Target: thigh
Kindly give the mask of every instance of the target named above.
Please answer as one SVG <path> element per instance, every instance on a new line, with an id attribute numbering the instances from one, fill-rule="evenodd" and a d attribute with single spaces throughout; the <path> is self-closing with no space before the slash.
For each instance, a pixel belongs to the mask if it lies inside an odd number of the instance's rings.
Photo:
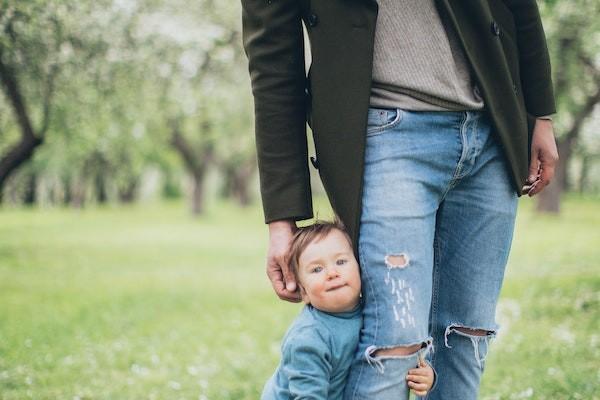
<path id="1" fill-rule="evenodd" d="M 429 330 L 429 314 L 432 292 L 433 250 L 436 211 L 440 200 L 452 178 L 461 153 L 460 126 L 463 113 L 433 113 L 370 109 L 369 114 L 369 128 L 367 133 L 361 219 L 358 249 L 364 301 L 364 321 L 356 357 L 348 378 L 345 399 L 397 399 L 408 398 L 405 376 L 408 369 L 417 365 L 416 354 L 405 356 L 382 356 L 375 353 L 378 349 L 412 345 L 420 343 L 426 345 L 421 353 L 427 353 L 432 345 Z"/>
<path id="2" fill-rule="evenodd" d="M 386 347 L 419 343 L 428 338 L 428 321 L 431 298 L 435 218 L 439 197 L 443 191 L 441 187 L 451 174 L 451 166 L 445 178 L 438 168 L 431 168 L 431 160 L 436 159 L 435 148 L 428 141 L 428 132 L 414 128 L 427 115 L 398 110 L 385 110 L 371 109 L 367 137 L 359 242 L 359 253 L 365 304 L 364 313 L 364 328 L 361 337 L 361 345 L 366 346 Z M 454 162 L 454 153 L 448 159 Z"/>
<path id="3" fill-rule="evenodd" d="M 513 187 L 501 147 L 488 128 L 479 132 L 479 138 L 484 143 L 471 171 L 447 193 L 438 211 L 434 244 L 435 249 L 434 288 L 432 307 L 432 322 L 442 329 L 452 324 L 493 331 L 497 328 L 494 317 L 497 302 L 512 241 L 517 204 L 517 195 Z"/>

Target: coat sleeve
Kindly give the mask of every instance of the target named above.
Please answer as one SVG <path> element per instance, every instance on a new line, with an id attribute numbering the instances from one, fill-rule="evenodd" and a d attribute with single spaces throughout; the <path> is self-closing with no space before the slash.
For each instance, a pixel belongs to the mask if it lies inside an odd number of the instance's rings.
<path id="1" fill-rule="evenodd" d="M 242 8 L 243 46 L 249 62 L 249 71 L 254 99 L 255 117 L 255 131 L 261 194 L 266 223 L 282 219 L 298 220 L 311 218 L 313 214 L 309 173 L 306 131 L 306 107 L 305 92 L 306 80 L 304 66 L 304 47 L 299 0 L 241 0 Z"/>
<path id="2" fill-rule="evenodd" d="M 502 0 L 512 13 L 514 18 L 516 30 L 520 64 L 521 83 L 527 112 L 535 116 L 546 116 L 556 112 L 551 75 L 550 59 L 539 10 L 535 0 Z"/>

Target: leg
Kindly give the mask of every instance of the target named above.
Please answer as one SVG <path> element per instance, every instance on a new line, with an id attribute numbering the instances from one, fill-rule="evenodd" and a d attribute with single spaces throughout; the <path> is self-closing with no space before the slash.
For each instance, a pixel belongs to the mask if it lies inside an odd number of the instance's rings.
<path id="1" fill-rule="evenodd" d="M 428 320 L 432 291 L 433 245 L 436 213 L 440 199 L 451 179 L 461 148 L 456 128 L 463 117 L 461 113 L 416 113 L 399 110 L 389 110 L 380 115 L 370 111 L 369 118 L 371 133 L 367 135 L 363 199 L 359 243 L 359 251 L 364 302 L 364 320 L 358 351 L 347 382 L 345 399 L 365 399 L 408 399 L 408 390 L 405 378 L 407 371 L 417 365 L 417 352 L 428 353 L 432 345 Z M 382 118 L 382 124 L 392 124 L 386 129 L 376 128 L 378 118 Z"/>
<path id="2" fill-rule="evenodd" d="M 472 124 L 465 131 L 464 139 L 468 149 L 463 163 L 452 188 L 447 193 L 438 211 L 435 238 L 434 284 L 431 313 L 432 335 L 437 346 L 431 360 L 439 376 L 435 391 L 428 394 L 427 399 L 476 399 L 490 339 L 494 337 L 498 328 L 495 322 L 495 311 L 511 243 L 516 212 L 517 197 L 510 180 L 501 149 L 491 132 L 488 119 L 484 117 L 475 117 Z"/>

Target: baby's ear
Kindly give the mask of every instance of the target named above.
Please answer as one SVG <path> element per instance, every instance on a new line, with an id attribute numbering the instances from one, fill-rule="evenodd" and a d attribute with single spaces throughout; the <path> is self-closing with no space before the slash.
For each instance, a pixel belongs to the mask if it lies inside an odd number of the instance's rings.
<path id="1" fill-rule="evenodd" d="M 306 304 L 310 304 L 310 300 L 308 295 L 304 288 L 301 284 L 297 283 L 300 293 L 302 301 Z"/>

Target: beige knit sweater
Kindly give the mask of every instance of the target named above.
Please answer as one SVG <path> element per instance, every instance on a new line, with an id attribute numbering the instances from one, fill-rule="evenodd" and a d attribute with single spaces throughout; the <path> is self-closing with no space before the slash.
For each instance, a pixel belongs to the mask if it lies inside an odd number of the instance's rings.
<path id="1" fill-rule="evenodd" d="M 443 24 L 435 7 L 434 0 L 378 0 L 379 12 L 376 26 L 371 96 L 370 101 L 371 106 L 389 108 L 401 108 L 409 110 L 432 110 L 436 111 L 453 110 L 473 110 L 483 108 L 484 104 L 473 81 L 465 55 L 454 31 Z"/>

